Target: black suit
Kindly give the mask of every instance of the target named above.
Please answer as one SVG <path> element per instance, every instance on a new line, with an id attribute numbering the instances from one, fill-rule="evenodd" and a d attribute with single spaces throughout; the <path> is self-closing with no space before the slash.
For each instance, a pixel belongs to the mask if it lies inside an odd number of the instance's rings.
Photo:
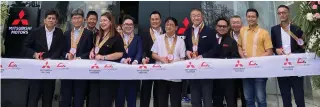
<path id="1" fill-rule="evenodd" d="M 45 59 L 49 58 L 50 59 L 60 59 L 62 54 L 62 50 L 64 45 L 63 43 L 64 39 L 62 30 L 58 28 L 55 28 L 55 29 L 52 36 L 52 42 L 50 47 L 50 51 L 48 48 L 47 40 L 45 27 L 43 26 L 33 30 L 33 31 L 27 38 L 24 44 L 24 51 L 27 58 L 33 58 L 34 53 L 37 52 L 43 52 L 45 53 L 41 56 Z M 55 85 L 55 80 L 31 80 L 28 101 L 28 107 L 37 107 L 39 98 L 42 94 L 42 107 L 52 107 L 52 101 Z"/>
<path id="2" fill-rule="evenodd" d="M 203 101 L 204 107 L 212 107 L 212 101 L 213 81 L 210 79 L 197 79 L 193 80 L 190 80 L 190 87 L 192 107 L 202 107 L 202 103 L 201 99 L 203 99 Z M 217 39 L 216 41 L 214 30 L 207 26 L 204 26 L 202 30 L 198 32 L 200 32 L 198 38 L 199 38 L 198 47 L 198 54 L 205 58 L 209 58 L 216 57 L 215 53 L 218 45 L 217 44 Z M 192 51 L 193 44 L 192 43 L 192 37 L 193 29 L 194 28 L 190 27 L 185 31 L 185 37 L 186 50 L 188 51 Z"/>
<path id="3" fill-rule="evenodd" d="M 86 91 L 88 86 L 88 81 L 86 80 L 61 80 L 61 92 L 60 90 L 61 98 L 60 107 L 70 107 L 71 105 L 72 100 L 72 96 L 74 97 L 73 102 L 74 102 L 73 107 L 83 107 L 85 96 Z M 80 39 L 80 40 L 77 45 L 76 53 L 76 57 L 80 57 L 82 59 L 89 59 L 89 55 L 91 50 L 93 47 L 93 33 L 90 31 L 86 29 L 84 29 L 84 30 Z M 66 40 L 65 38 L 65 42 L 64 51 L 62 57 L 64 57 L 66 60 L 66 54 L 70 52 L 69 51 L 71 46 L 71 30 L 69 30 L 64 33 Z M 80 37 L 80 35 L 77 36 Z"/>
<path id="4" fill-rule="evenodd" d="M 283 101 L 283 107 L 292 107 L 291 99 L 291 89 L 292 89 L 297 107 L 305 107 L 304 93 L 303 84 L 303 77 L 299 77 L 294 76 L 290 77 L 277 77 L 279 86 Z M 277 48 L 281 48 L 282 46 L 282 36 L 281 27 L 280 25 L 276 25 L 271 28 L 271 35 L 274 53 L 277 55 L 276 50 Z M 291 53 L 304 53 L 305 51 L 302 46 L 299 46 L 295 40 L 291 37 L 290 36 Z M 303 33 L 301 29 L 298 26 L 294 25 L 290 25 L 290 31 L 294 34 L 299 38 L 302 38 Z"/>
<path id="5" fill-rule="evenodd" d="M 140 100 L 140 107 L 149 107 L 150 103 L 151 93 L 152 87 L 153 85 L 153 95 L 154 101 L 153 99 L 154 107 L 158 107 L 157 92 L 157 85 L 155 80 L 143 80 L 142 82 Z M 153 41 L 151 36 L 150 33 L 150 29 L 146 29 L 146 31 L 142 32 L 141 33 L 143 45 L 143 58 L 147 57 L 151 59 L 150 60 L 149 63 L 151 64 L 155 63 L 155 61 L 152 57 L 152 53 L 151 49 L 153 45 L 154 41 Z"/>
<path id="6" fill-rule="evenodd" d="M 235 79 L 216 79 L 214 80 L 213 91 L 213 102 L 214 106 L 218 107 L 222 107 L 224 106 L 223 103 L 224 98 L 225 98 L 227 103 L 227 107 L 235 107 L 237 106 L 237 102 L 235 90 Z M 228 35 L 223 36 L 220 44 L 219 45 L 217 50 L 219 50 L 219 55 L 218 53 L 219 58 L 224 59 L 240 58 L 240 56 L 238 52 L 238 48 L 237 43 L 231 36 L 227 34 Z"/>

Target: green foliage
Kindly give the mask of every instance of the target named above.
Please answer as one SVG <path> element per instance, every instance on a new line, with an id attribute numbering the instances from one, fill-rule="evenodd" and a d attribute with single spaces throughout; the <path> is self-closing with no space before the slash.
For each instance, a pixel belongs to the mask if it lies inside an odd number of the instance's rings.
<path id="1" fill-rule="evenodd" d="M 7 19 L 9 14 L 8 11 L 8 7 L 5 1 L 1 1 L 1 18 L 0 19 L 1 19 L 0 23 L 1 25 L 5 24 L 6 19 Z"/>
<path id="2" fill-rule="evenodd" d="M 311 21 L 307 20 L 307 14 L 310 13 L 314 14 L 316 13 L 320 13 L 320 8 L 314 10 L 313 8 L 312 10 L 312 5 L 316 2 L 312 2 L 304 1 L 300 3 L 297 16 L 295 16 L 293 20 L 295 24 L 301 27 L 301 29 L 304 33 L 303 38 L 307 46 L 306 46 L 310 52 L 316 52 L 318 57 L 319 56 L 320 56 L 320 34 L 320 19 Z M 313 76 L 312 78 L 313 86 L 314 88 L 319 89 L 320 89 L 320 76 Z M 319 7 L 320 4 L 315 4 Z M 313 45 L 310 45 L 311 44 Z M 308 46 L 309 45 L 311 46 Z"/>

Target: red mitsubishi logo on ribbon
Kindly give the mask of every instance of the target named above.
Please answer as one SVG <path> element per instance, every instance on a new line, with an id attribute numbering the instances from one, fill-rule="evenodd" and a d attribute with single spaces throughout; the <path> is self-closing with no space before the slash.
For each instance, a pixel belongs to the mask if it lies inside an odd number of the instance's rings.
<path id="1" fill-rule="evenodd" d="M 237 60 L 237 65 L 236 63 L 235 67 L 243 67 L 243 66 L 240 61 L 241 60 Z"/>
<path id="2" fill-rule="evenodd" d="M 139 69 L 147 69 L 147 66 L 145 65 L 141 65 L 140 64 Z"/>
<path id="3" fill-rule="evenodd" d="M 292 65 L 292 64 L 287 57 L 286 60 L 284 63 L 284 65 Z"/>
<path id="4" fill-rule="evenodd" d="M 191 68 L 189 67 L 194 68 L 196 67 L 191 63 L 193 62 L 189 62 L 186 67 L 187 68 Z"/>
<path id="5" fill-rule="evenodd" d="M 48 61 L 46 61 L 45 65 L 41 67 L 44 69 L 44 68 L 48 68 L 49 70 L 50 66 L 48 65 Z"/>
<path id="6" fill-rule="evenodd" d="M 91 69 L 99 69 L 99 67 L 95 62 L 95 64 L 91 66 Z"/>
<path id="7" fill-rule="evenodd" d="M 22 25 L 28 25 L 29 24 L 27 19 L 23 19 L 25 15 L 25 14 L 24 10 L 21 10 L 18 15 L 19 17 L 19 19 L 15 19 L 12 24 L 13 25 L 18 25 L 21 21 Z"/>
<path id="8" fill-rule="evenodd" d="M 179 35 L 183 35 L 187 28 L 189 24 L 188 18 L 186 17 L 185 17 L 182 23 L 183 23 L 184 26 L 178 29 L 177 35 L 178 34 Z"/>
<path id="9" fill-rule="evenodd" d="M 17 67 L 17 66 L 14 62 L 10 62 L 8 66 L 9 67 Z"/>

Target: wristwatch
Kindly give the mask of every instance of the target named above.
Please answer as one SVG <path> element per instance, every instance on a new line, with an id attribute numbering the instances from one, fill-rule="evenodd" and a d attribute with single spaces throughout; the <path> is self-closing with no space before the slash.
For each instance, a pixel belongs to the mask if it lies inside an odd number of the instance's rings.
<path id="1" fill-rule="evenodd" d="M 103 56 L 103 60 L 107 60 L 107 56 Z"/>

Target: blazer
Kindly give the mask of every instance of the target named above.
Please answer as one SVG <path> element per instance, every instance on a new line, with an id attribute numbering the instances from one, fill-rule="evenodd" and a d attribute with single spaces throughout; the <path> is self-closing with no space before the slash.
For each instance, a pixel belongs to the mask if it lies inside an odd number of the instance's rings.
<path id="1" fill-rule="evenodd" d="M 136 35 L 134 35 L 134 37 L 128 47 L 128 53 L 124 52 L 124 54 L 122 58 L 129 58 L 127 57 L 131 58 L 131 62 L 129 63 L 131 63 L 135 60 L 137 60 L 139 64 L 140 62 L 141 64 L 143 51 L 142 46 L 142 40 L 140 36 Z"/>
<path id="2" fill-rule="evenodd" d="M 151 49 L 153 45 L 153 43 L 154 43 L 150 34 L 150 28 L 148 28 L 148 29 L 144 31 L 139 31 L 142 33 L 138 34 L 141 36 L 143 45 L 143 58 L 148 57 L 150 59 L 149 63 L 155 63 L 155 61 L 152 57 L 152 53 Z M 164 29 L 163 32 L 164 33 L 165 33 Z"/>
<path id="3" fill-rule="evenodd" d="M 85 28 L 80 39 L 79 43 L 77 45 L 76 53 L 76 57 L 80 57 L 82 59 L 89 59 L 89 56 L 90 52 L 94 45 L 93 44 L 93 35 L 92 31 L 90 31 L 86 29 Z M 71 48 L 71 33 L 72 29 L 70 30 L 69 30 L 64 33 L 65 37 L 65 43 L 63 55 L 63 58 L 67 59 L 66 56 L 67 52 L 68 54 Z"/>
<path id="4" fill-rule="evenodd" d="M 228 58 L 226 59 L 236 58 L 240 58 L 240 56 L 238 52 L 238 46 L 236 40 L 232 39 L 234 38 L 232 37 L 228 34 L 224 36 L 223 35 L 221 42 L 219 46 L 219 58 L 225 59 Z"/>
<path id="5" fill-rule="evenodd" d="M 276 48 L 281 48 L 282 46 L 281 30 L 281 26 L 280 25 L 276 25 L 271 28 L 271 35 L 272 43 L 274 48 L 273 49 L 274 53 L 277 54 L 276 52 Z M 305 51 L 302 47 L 297 44 L 296 40 L 291 37 L 290 36 L 291 41 L 290 39 L 291 47 L 291 53 L 304 53 Z M 303 32 L 298 26 L 291 24 L 290 27 L 290 31 L 294 34 L 299 38 L 302 38 Z"/>
<path id="6" fill-rule="evenodd" d="M 34 53 L 37 52 L 44 52 L 42 56 L 45 60 L 46 58 L 53 59 L 61 59 L 62 51 L 63 53 L 64 40 L 64 36 L 62 30 L 59 28 L 55 28 L 54 32 L 53 33 L 52 42 L 49 51 L 46 37 L 46 33 L 45 26 L 41 26 L 41 27 L 34 29 L 28 36 L 25 41 L 23 46 L 25 54 L 24 53 L 25 57 L 29 58 L 33 58 Z"/>
<path id="7" fill-rule="evenodd" d="M 218 46 L 217 39 L 216 41 L 215 34 L 216 34 L 214 30 L 207 26 L 204 26 L 204 27 L 200 33 L 199 37 L 198 48 L 198 53 L 200 56 L 201 54 L 203 58 L 211 58 L 216 57 L 215 54 L 216 51 Z M 186 50 L 188 51 L 192 51 L 193 43 L 192 44 L 192 39 L 193 27 L 189 27 L 184 33 L 185 37 Z M 209 52 L 210 51 L 212 52 Z"/>

